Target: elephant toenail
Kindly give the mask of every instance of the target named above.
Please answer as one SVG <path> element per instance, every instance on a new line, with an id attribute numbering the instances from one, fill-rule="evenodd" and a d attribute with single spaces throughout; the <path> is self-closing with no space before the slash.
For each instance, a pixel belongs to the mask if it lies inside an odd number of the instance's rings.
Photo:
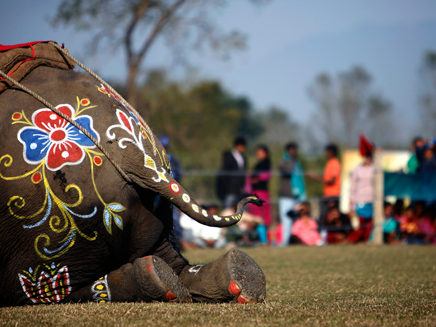
<path id="1" fill-rule="evenodd" d="M 240 295 L 238 298 L 238 302 L 242 304 L 247 304 L 247 301 Z"/>
<path id="2" fill-rule="evenodd" d="M 175 300 L 177 298 L 175 294 L 171 292 L 167 292 L 166 295 L 166 299 L 169 301 Z"/>
<path id="3" fill-rule="evenodd" d="M 235 281 L 231 281 L 229 287 L 229 292 L 233 294 L 238 294 L 240 293 L 240 289 L 236 283 Z"/>

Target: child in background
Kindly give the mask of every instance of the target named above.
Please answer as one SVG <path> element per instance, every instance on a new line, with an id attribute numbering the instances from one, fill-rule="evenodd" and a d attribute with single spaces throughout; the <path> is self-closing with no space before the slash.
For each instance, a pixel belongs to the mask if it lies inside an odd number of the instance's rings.
<path id="1" fill-rule="evenodd" d="M 307 202 L 303 202 L 295 207 L 294 212 L 298 212 L 299 216 L 298 220 L 294 224 L 292 230 L 291 243 L 297 244 L 314 245 L 323 245 L 322 240 L 318 231 L 318 225 L 316 221 L 310 216 L 310 204 Z"/>
<path id="2" fill-rule="evenodd" d="M 383 223 L 384 243 L 390 244 L 394 244 L 399 242 L 399 234 L 400 228 L 399 223 L 395 220 L 394 215 L 394 208 L 392 204 L 388 202 L 385 202 L 384 207 L 384 221 Z"/>
<path id="3" fill-rule="evenodd" d="M 350 217 L 340 212 L 338 206 L 334 206 L 329 208 L 326 215 L 325 220 L 325 228 L 327 231 L 327 244 L 336 244 L 347 243 L 347 236 L 353 229 L 350 221 Z"/>
<path id="4" fill-rule="evenodd" d="M 433 240 L 433 236 L 435 232 L 435 228 L 433 223 L 425 207 L 425 204 L 422 204 L 422 210 L 420 214 L 417 214 L 416 224 L 420 232 L 420 237 L 424 240 L 426 244 L 431 244 Z M 418 202 L 417 205 L 419 204 Z"/>
<path id="5" fill-rule="evenodd" d="M 415 209 L 413 206 L 409 206 L 405 212 L 405 216 L 401 218 L 400 223 L 400 228 L 402 237 L 406 244 L 425 244 L 425 241 L 420 237 L 421 233 L 419 228 L 417 224 L 417 218 L 415 213 Z"/>
<path id="6" fill-rule="evenodd" d="M 224 230 L 221 228 L 209 226 L 204 225 L 197 222 L 185 214 L 183 213 L 180 218 L 180 222 L 182 229 L 182 233 L 183 237 L 181 241 L 182 246 L 185 250 L 189 250 L 199 248 L 214 248 L 218 249 L 222 248 L 226 246 L 226 240 L 224 236 Z M 211 204 L 209 205 L 203 205 L 204 208 L 212 214 L 218 214 L 218 206 L 215 204 Z"/>
<path id="7" fill-rule="evenodd" d="M 263 219 L 259 216 L 252 215 L 248 212 L 244 212 L 239 223 L 226 228 L 225 236 L 227 243 L 227 248 L 232 248 L 238 246 L 255 246 L 260 244 L 258 233 L 256 229 L 258 226 L 263 225 Z M 221 214 L 222 216 L 226 216 L 234 214 L 236 207 L 236 202 L 231 207 L 224 210 Z"/>

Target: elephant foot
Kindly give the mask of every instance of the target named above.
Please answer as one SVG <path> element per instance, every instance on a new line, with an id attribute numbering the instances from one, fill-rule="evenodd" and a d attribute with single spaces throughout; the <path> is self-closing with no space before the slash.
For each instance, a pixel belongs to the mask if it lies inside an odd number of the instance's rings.
<path id="1" fill-rule="evenodd" d="M 109 302 L 149 302 L 153 301 L 176 302 L 192 302 L 190 294 L 174 271 L 160 258 L 156 256 L 149 256 L 136 259 L 133 264 L 128 263 L 104 276 L 89 285 L 78 290 L 73 291 L 63 302 L 81 302 L 92 301 L 100 303 Z"/>
<path id="2" fill-rule="evenodd" d="M 184 268 L 180 275 L 181 279 L 191 294 L 194 301 L 203 302 L 226 302 L 253 303 L 260 303 L 264 301 L 266 294 L 266 284 L 265 277 L 262 271 L 255 261 L 247 254 L 237 249 L 233 249 L 220 257 L 217 261 L 207 265 L 189 266 Z"/>
<path id="3" fill-rule="evenodd" d="M 136 271 L 137 275 L 137 280 L 140 281 L 138 288 L 143 298 L 156 301 L 187 302 L 192 302 L 191 296 L 180 279 L 168 264 L 167 264 L 160 258 L 156 256 L 146 256 L 148 257 L 138 258 L 134 263 L 137 267 Z"/>

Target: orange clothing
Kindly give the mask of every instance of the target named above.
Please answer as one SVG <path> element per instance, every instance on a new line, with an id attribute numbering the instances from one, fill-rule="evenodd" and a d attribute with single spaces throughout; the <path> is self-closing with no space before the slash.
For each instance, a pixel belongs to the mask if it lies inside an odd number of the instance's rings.
<path id="1" fill-rule="evenodd" d="M 331 158 L 327 163 L 325 167 L 324 172 L 323 178 L 324 182 L 329 181 L 334 177 L 335 177 L 334 183 L 330 185 L 328 184 L 324 184 L 324 197 L 339 197 L 340 193 L 341 173 L 341 166 L 339 160 L 336 158 Z"/>

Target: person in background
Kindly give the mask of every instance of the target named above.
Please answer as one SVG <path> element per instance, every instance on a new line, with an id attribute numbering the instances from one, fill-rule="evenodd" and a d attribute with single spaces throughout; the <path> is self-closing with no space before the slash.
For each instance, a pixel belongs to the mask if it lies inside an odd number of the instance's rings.
<path id="1" fill-rule="evenodd" d="M 405 216 L 401 219 L 400 223 L 400 227 L 402 238 L 405 244 L 420 245 L 425 245 L 426 242 L 420 229 L 417 223 L 418 218 L 417 217 L 415 209 L 413 206 L 409 206 L 405 212 Z"/>
<path id="2" fill-rule="evenodd" d="M 435 227 L 433 223 L 430 215 L 428 211 L 432 207 L 426 207 L 425 201 L 419 201 L 415 203 L 416 212 L 415 210 L 416 218 L 416 224 L 420 232 L 419 237 L 424 240 L 425 243 L 428 244 L 432 243 L 433 236 L 435 231 Z"/>
<path id="3" fill-rule="evenodd" d="M 338 147 L 334 144 L 330 144 L 325 147 L 325 154 L 328 161 L 327 162 L 324 171 L 323 177 L 318 176 L 312 173 L 308 173 L 307 176 L 312 179 L 318 181 L 322 182 L 324 187 L 324 191 L 322 203 L 321 215 L 321 219 L 320 223 L 322 227 L 325 223 L 321 220 L 325 217 L 327 210 L 331 207 L 338 206 L 339 202 L 340 191 L 341 183 L 341 165 L 338 159 Z"/>
<path id="4" fill-rule="evenodd" d="M 430 194 L 434 192 L 434 187 L 431 181 L 435 179 L 436 173 L 436 159 L 435 155 L 436 145 L 434 140 L 433 140 L 426 143 L 423 148 L 423 152 L 422 159 L 420 162 L 420 172 L 425 176 L 421 177 L 427 182 L 423 184 L 422 193 Z M 426 201 L 422 210 L 430 211 L 434 211 L 436 204 L 435 199 Z M 412 204 L 416 204 L 417 209 L 422 204 L 413 197 L 412 198 Z M 420 218 L 422 214 L 417 212 L 417 217 Z M 427 230 L 429 228 L 424 228 Z"/>
<path id="5" fill-rule="evenodd" d="M 172 176 L 179 184 L 181 181 L 182 175 L 181 171 L 181 167 L 178 158 L 177 158 L 169 151 L 170 147 L 170 138 L 166 135 L 159 135 L 158 138 L 165 150 L 169 159 L 171 166 L 171 170 Z"/>
<path id="6" fill-rule="evenodd" d="M 400 221 L 401 217 L 403 217 L 404 213 L 404 200 L 399 198 L 400 199 L 397 199 L 393 207 L 394 212 L 394 216 L 395 220 Z"/>
<path id="7" fill-rule="evenodd" d="M 185 250 L 200 248 L 211 248 L 220 249 L 226 246 L 226 242 L 224 235 L 224 229 L 217 227 L 213 227 L 204 225 L 197 222 L 185 214 L 183 212 L 180 219 L 181 225 L 183 228 L 183 235 L 182 244 Z M 202 206 L 211 214 L 218 215 L 218 206 L 215 204 L 211 204 Z"/>
<path id="8" fill-rule="evenodd" d="M 383 234 L 385 236 L 383 237 L 384 243 L 389 244 L 395 244 L 399 242 L 399 238 L 400 230 L 399 222 L 394 218 L 394 206 L 390 203 L 385 201 L 384 208 Z"/>
<path id="9" fill-rule="evenodd" d="M 217 192 L 218 198 L 222 201 L 224 208 L 228 208 L 236 201 L 240 200 L 243 194 L 244 190 L 246 175 L 246 160 L 243 154 L 246 149 L 246 140 L 242 137 L 237 137 L 234 142 L 234 146 L 233 150 L 224 152 L 222 159 L 222 164 L 217 180 Z"/>
<path id="10" fill-rule="evenodd" d="M 412 174 L 417 173 L 420 169 L 420 163 L 416 152 L 421 151 L 421 150 L 424 145 L 424 141 L 422 137 L 417 137 L 413 139 L 412 146 L 411 146 L 413 153 L 407 163 L 408 173 Z"/>
<path id="11" fill-rule="evenodd" d="M 434 145 L 432 144 L 427 144 L 424 149 L 423 156 L 423 160 L 421 163 L 421 172 L 432 172 L 430 173 L 436 172 L 436 159 L 434 153 Z"/>
<path id="12" fill-rule="evenodd" d="M 159 135 L 158 138 L 165 150 L 169 159 L 171 167 L 171 173 L 173 178 L 179 183 L 181 182 L 182 175 L 180 166 L 179 161 L 173 154 L 169 152 L 170 142 L 170 138 L 166 135 Z M 181 211 L 175 206 L 173 206 L 173 225 L 175 240 L 179 248 L 183 249 L 183 245 L 180 241 L 183 237 L 182 233 L 182 229 L 180 225 L 180 219 Z"/>
<path id="13" fill-rule="evenodd" d="M 255 246 L 260 244 L 259 236 L 257 230 L 257 226 L 263 225 L 263 220 L 261 217 L 253 215 L 248 212 L 244 212 L 242 216 L 240 221 L 236 224 L 226 228 L 225 236 L 227 243 L 227 248 L 232 248 L 238 246 Z M 226 209 L 222 211 L 221 216 L 226 216 L 234 214 L 236 207 L 237 203 L 234 203 L 231 207 Z"/>
<path id="14" fill-rule="evenodd" d="M 198 247 L 195 243 L 194 228 L 196 228 L 195 221 L 188 216 L 186 214 L 182 213 L 180 219 L 180 224 L 182 232 L 182 236 L 179 240 L 179 241 L 181 245 L 181 250 L 185 251 L 195 249 L 199 248 Z"/>
<path id="15" fill-rule="evenodd" d="M 327 212 L 325 220 L 325 228 L 327 232 L 327 236 L 326 240 L 327 244 L 342 244 L 347 243 L 347 235 L 353 230 L 349 216 L 344 214 L 340 212 L 338 206 L 330 207 Z"/>
<path id="16" fill-rule="evenodd" d="M 310 204 L 307 202 L 303 202 L 303 203 L 296 205 L 294 209 L 294 212 L 298 213 L 299 218 L 295 222 L 292 228 L 291 244 L 295 244 L 316 245 L 323 245 L 323 242 L 318 231 L 318 225 L 316 221 L 310 216 Z"/>
<path id="17" fill-rule="evenodd" d="M 249 183 L 247 191 L 258 195 L 261 200 L 265 201 L 261 207 L 250 204 L 248 207 L 248 212 L 256 216 L 260 216 L 263 220 L 263 224 L 257 226 L 257 229 L 261 242 L 265 244 L 268 242 L 267 235 L 267 227 L 272 223 L 270 201 L 270 196 L 268 188 L 268 184 L 271 177 L 271 164 L 269 150 L 266 145 L 257 145 L 255 152 L 257 162 L 254 168 L 252 175 L 248 177 Z"/>
<path id="18" fill-rule="evenodd" d="M 367 152 L 363 163 L 355 168 L 351 176 L 350 199 L 350 209 L 355 212 L 359 218 L 359 229 L 349 235 L 349 242 L 354 243 L 361 241 L 365 242 L 368 241 L 372 230 L 373 211 L 374 191 L 374 187 L 375 167 L 373 163 L 373 156 L 372 152 Z"/>
<path id="19" fill-rule="evenodd" d="M 403 240 L 407 240 L 408 236 L 415 234 L 417 232 L 418 228 L 416 224 L 416 218 L 415 211 L 414 207 L 411 205 L 405 209 L 404 215 L 398 218 L 398 222 L 400 223 L 400 227 L 401 237 Z"/>
<path id="20" fill-rule="evenodd" d="M 324 188 L 324 197 L 339 202 L 341 179 L 341 165 L 338 159 L 338 149 L 335 144 L 331 144 L 326 147 L 325 152 L 328 161 L 325 167 L 323 178 Z"/>
<path id="21" fill-rule="evenodd" d="M 298 159 L 298 143 L 292 142 L 286 145 L 283 159 L 279 166 L 280 175 L 279 198 L 278 202 L 280 222 L 282 229 L 282 240 L 279 246 L 285 246 L 289 245 L 292 229 L 293 219 L 287 214 L 293 210 L 296 204 L 307 200 L 303 171 L 300 163 Z"/>

